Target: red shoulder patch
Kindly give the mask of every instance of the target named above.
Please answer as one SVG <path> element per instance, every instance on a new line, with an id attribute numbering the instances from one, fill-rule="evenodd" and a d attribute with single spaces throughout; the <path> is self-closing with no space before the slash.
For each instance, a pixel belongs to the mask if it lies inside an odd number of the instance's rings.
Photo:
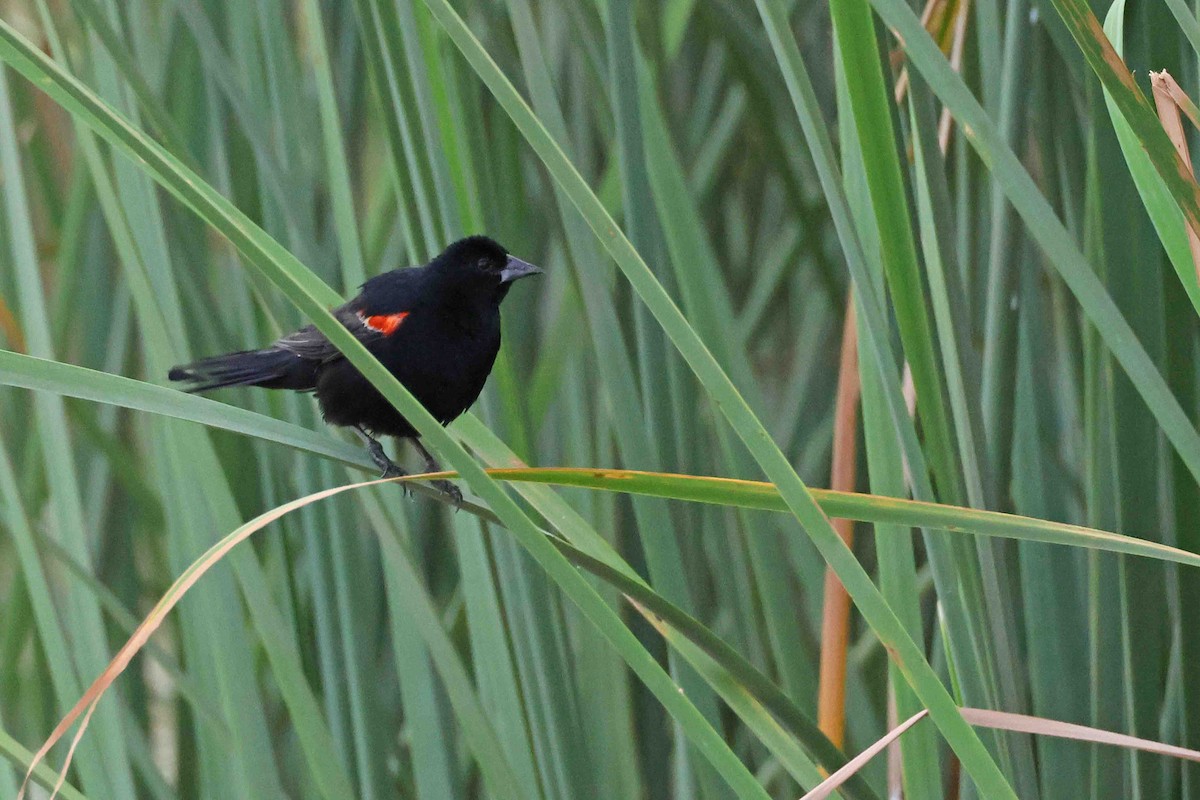
<path id="1" fill-rule="evenodd" d="M 368 328 L 381 333 L 386 336 L 390 336 L 398 329 L 410 312 L 402 312 L 394 314 L 365 316 L 360 312 L 358 316 Z"/>

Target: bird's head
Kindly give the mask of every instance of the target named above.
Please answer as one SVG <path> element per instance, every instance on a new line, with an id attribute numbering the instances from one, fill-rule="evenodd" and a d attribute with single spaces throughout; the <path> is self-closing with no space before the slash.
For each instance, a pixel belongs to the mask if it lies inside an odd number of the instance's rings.
<path id="1" fill-rule="evenodd" d="M 541 269 L 509 254 L 501 245 L 486 236 L 476 235 L 459 240 L 447 247 L 431 264 L 434 271 L 457 286 L 460 291 L 494 295 L 498 303 L 506 295 L 512 283 L 521 278 L 542 273 Z"/>

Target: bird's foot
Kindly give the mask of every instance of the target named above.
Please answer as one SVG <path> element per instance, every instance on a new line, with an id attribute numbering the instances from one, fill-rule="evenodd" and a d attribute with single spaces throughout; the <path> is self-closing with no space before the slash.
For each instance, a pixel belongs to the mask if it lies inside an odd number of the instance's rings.
<path id="1" fill-rule="evenodd" d="M 359 431 L 365 441 L 368 453 L 374 463 L 381 471 L 380 479 L 401 477 L 408 474 L 387 456 L 380 442 L 372 437 L 360 428 Z M 407 495 L 408 486 L 401 484 L 402 488 Z"/>
<path id="2" fill-rule="evenodd" d="M 408 473 L 393 463 L 389 463 L 386 465 L 380 465 L 382 471 L 380 477 L 381 479 L 390 478 L 397 478 L 406 476 L 410 473 Z"/>
<path id="3" fill-rule="evenodd" d="M 462 507 L 464 500 L 461 490 L 453 483 L 447 480 L 436 480 L 431 482 L 432 486 L 448 496 L 456 510 Z M 439 470 L 430 470 L 433 471 L 441 471 Z"/>
<path id="4" fill-rule="evenodd" d="M 382 471 L 379 479 L 386 479 L 403 477 L 409 474 L 385 456 L 382 461 L 373 458 Z M 406 497 L 411 493 L 407 483 L 398 484 Z"/>
<path id="5" fill-rule="evenodd" d="M 403 477 L 409 474 L 385 456 L 381 460 L 373 458 L 381 470 L 380 479 L 386 479 Z M 401 483 L 400 487 L 406 496 L 409 495 L 409 488 L 407 483 Z"/>
<path id="6" fill-rule="evenodd" d="M 463 504 L 463 495 L 460 489 L 452 482 L 443 479 L 430 481 L 431 485 L 448 496 L 457 511 Z M 418 451 L 423 456 L 425 463 L 425 471 L 430 473 L 443 472 L 442 468 L 435 458 L 419 440 L 415 438 L 411 440 Z"/>

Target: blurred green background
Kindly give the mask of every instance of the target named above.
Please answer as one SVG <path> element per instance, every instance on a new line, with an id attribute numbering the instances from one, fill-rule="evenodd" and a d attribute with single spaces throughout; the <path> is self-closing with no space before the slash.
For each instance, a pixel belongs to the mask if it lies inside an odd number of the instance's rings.
<path id="1" fill-rule="evenodd" d="M 935 714 L 903 737 L 902 758 L 876 757 L 846 797 L 1170 798 L 1200 793 L 1200 774 L 1187 762 L 1090 744 L 961 728 L 948 702 L 1069 721 L 1190 747 L 1200 747 L 1200 576 L 1163 548 L 1130 557 L 1067 522 L 1200 552 L 1200 437 L 1196 432 L 1198 287 L 1184 221 L 1200 219 L 1195 182 L 1181 175 L 1149 101 L 1148 70 L 1166 70 L 1195 95 L 1200 34 L 1193 3 L 1062 0 L 755 0 L 242 0 L 6 0 L 1 9 L 0 131 L 0 711 L 0 798 L 15 797 L 30 756 L 187 565 L 243 522 L 302 495 L 374 475 L 356 442 L 323 426 L 310 397 L 233 389 L 204 402 L 161 387 L 172 363 L 271 341 L 385 269 L 423 262 L 459 236 L 484 231 L 547 272 L 505 301 L 503 350 L 482 399 L 449 431 L 482 465 L 615 468 L 774 481 L 792 514 L 737 507 L 709 484 L 690 502 L 572 488 L 496 484 L 468 475 L 467 495 L 502 519 L 387 486 L 337 495 L 283 516 L 204 576 L 100 703 L 74 758 L 67 795 L 95 798 L 797 798 L 830 770 L 926 704 Z M 858 457 L 842 488 L 958 506 L 942 524 L 887 517 L 885 501 L 863 500 L 851 560 L 801 485 L 830 486 L 832 452 Z M 846 656 L 845 700 L 820 715 L 833 744 L 815 732 L 823 657 Z M 566 538 L 618 574 L 598 578 L 558 562 L 537 528 Z M 827 615 L 824 556 L 831 558 L 863 614 Z M 1050 523 L 997 530 L 967 508 L 1015 513 Z M 624 592 L 698 619 L 669 627 Z M 858 414 L 835 419 L 838 392 L 862 384 Z M 452 467 L 463 453 L 431 442 Z M 651 588 L 620 584 L 637 572 Z"/>

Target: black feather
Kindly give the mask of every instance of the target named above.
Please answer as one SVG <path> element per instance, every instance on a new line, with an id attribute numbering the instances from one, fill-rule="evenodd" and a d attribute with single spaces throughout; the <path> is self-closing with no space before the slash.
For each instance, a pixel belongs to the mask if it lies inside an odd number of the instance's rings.
<path id="1" fill-rule="evenodd" d="M 260 350 L 236 352 L 203 359 L 193 363 L 172 368 L 167 375 L 171 381 L 184 381 L 193 384 L 184 388 L 189 392 L 200 392 L 232 386 L 252 386 L 306 390 L 315 388 L 316 370 L 310 366 L 306 367 L 301 358 L 293 353 L 272 347 Z"/>
<path id="2" fill-rule="evenodd" d="M 461 239 L 424 267 L 391 270 L 365 282 L 359 295 L 332 313 L 444 425 L 466 410 L 477 399 L 492 368 L 500 343 L 500 305 L 511 283 L 504 273 L 510 262 L 507 252 L 492 240 L 480 236 Z M 355 426 L 385 435 L 416 437 L 416 431 L 319 330 L 310 324 L 262 349 L 224 354 L 170 369 L 169 379 L 188 383 L 187 391 L 198 392 L 229 386 L 252 386 L 315 392 L 326 422 L 334 425 Z"/>

